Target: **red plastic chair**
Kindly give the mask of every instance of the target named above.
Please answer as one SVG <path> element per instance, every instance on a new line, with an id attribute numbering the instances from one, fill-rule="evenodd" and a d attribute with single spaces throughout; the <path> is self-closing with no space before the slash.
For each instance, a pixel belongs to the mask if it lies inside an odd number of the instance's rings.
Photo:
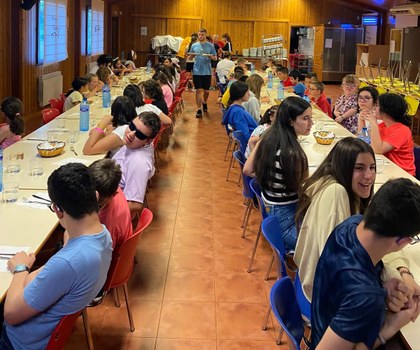
<path id="1" fill-rule="evenodd" d="M 44 124 L 47 124 L 61 114 L 59 110 L 56 108 L 48 108 L 41 110 L 41 113 Z"/>
<path id="2" fill-rule="evenodd" d="M 46 349 L 47 350 L 59 350 L 63 349 L 66 342 L 71 334 L 76 322 L 82 311 L 79 311 L 73 314 L 64 316 L 60 321 L 52 333 Z"/>
<path id="3" fill-rule="evenodd" d="M 63 114 L 64 102 L 61 98 L 54 98 L 56 99 L 51 99 L 50 98 L 49 103 L 53 109 L 54 108 L 55 108 L 59 110 L 61 114 L 62 112 Z"/>
<path id="4" fill-rule="evenodd" d="M 124 293 L 131 332 L 135 331 L 134 323 L 128 299 L 127 284 L 128 281 L 131 276 L 134 266 L 134 260 L 136 253 L 138 241 L 143 231 L 149 226 L 153 219 L 153 213 L 148 208 L 144 208 L 141 214 L 134 234 L 121 244 L 114 249 L 111 264 L 108 272 L 107 279 L 103 288 L 104 292 L 104 296 L 110 289 L 116 289 L 122 285 Z M 90 333 L 89 324 L 86 317 L 85 328 L 86 334 Z M 120 306 L 118 294 L 116 291 L 115 299 L 117 307 Z"/>

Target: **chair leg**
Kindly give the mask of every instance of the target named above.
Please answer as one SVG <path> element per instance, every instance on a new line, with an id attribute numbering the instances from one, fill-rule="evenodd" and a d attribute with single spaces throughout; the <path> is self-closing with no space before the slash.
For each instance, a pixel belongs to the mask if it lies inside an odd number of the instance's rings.
<path id="1" fill-rule="evenodd" d="M 232 143 L 232 138 L 229 136 L 228 142 L 225 153 L 224 160 L 225 162 L 226 160 L 226 158 L 229 151 L 231 147 Z"/>
<path id="2" fill-rule="evenodd" d="M 264 331 L 267 330 L 268 321 L 272 310 L 271 305 L 269 304 L 267 312 L 265 317 L 264 320 L 262 327 L 263 332 Z"/>
<path id="3" fill-rule="evenodd" d="M 89 350 L 94 350 L 94 348 L 91 331 L 90 329 L 87 311 L 86 308 L 82 311 L 82 317 L 84 325 L 86 339 L 88 347 Z"/>
<path id="4" fill-rule="evenodd" d="M 234 162 L 233 151 L 232 154 L 229 165 L 227 174 L 226 179 L 227 182 L 229 180 L 229 176 L 231 168 L 233 167 Z"/>
<path id="5" fill-rule="evenodd" d="M 125 283 L 123 286 L 123 289 L 125 297 L 127 311 L 130 325 L 130 331 L 133 332 L 135 331 L 134 323 L 131 311 L 129 304 L 128 295 L 127 285 Z"/>
<path id="6" fill-rule="evenodd" d="M 281 326 L 279 333 L 279 334 L 276 340 L 276 344 L 279 345 L 281 344 L 281 340 L 284 332 L 284 330 Z"/>
<path id="7" fill-rule="evenodd" d="M 246 219 L 250 205 L 250 200 L 249 198 L 245 198 L 244 203 L 245 206 L 246 204 L 246 208 L 243 219 L 241 226 L 241 228 L 243 228 L 245 224 Z"/>
<path id="8" fill-rule="evenodd" d="M 113 294 L 114 298 L 115 306 L 119 308 L 120 306 L 120 302 L 118 290 L 117 288 L 113 288 Z"/>
<path id="9" fill-rule="evenodd" d="M 243 232 L 241 237 L 244 238 L 245 238 L 246 234 L 246 231 L 250 216 L 252 209 L 252 200 L 249 200 L 248 206 L 247 209 L 246 217 L 244 217 L 244 219 Z"/>
<path id="10" fill-rule="evenodd" d="M 273 266 L 275 257 L 274 258 L 274 254 L 273 252 L 271 263 L 269 265 L 268 269 L 266 273 L 266 276 L 264 278 L 265 281 L 268 281 L 270 272 L 271 272 L 272 266 Z"/>
<path id="11" fill-rule="evenodd" d="M 252 254 L 249 265 L 247 271 L 249 274 L 252 270 L 252 267 L 254 260 L 260 237 L 261 233 L 261 223 L 259 229 L 259 230 L 256 237 L 253 249 Z"/>

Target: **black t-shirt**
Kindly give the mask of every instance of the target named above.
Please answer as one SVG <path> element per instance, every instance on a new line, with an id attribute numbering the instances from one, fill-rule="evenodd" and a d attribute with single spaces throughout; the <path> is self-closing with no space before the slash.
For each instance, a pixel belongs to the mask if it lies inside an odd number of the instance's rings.
<path id="1" fill-rule="evenodd" d="M 152 103 L 154 105 L 160 109 L 164 114 L 168 115 L 168 107 L 165 101 L 166 100 L 153 100 Z"/>

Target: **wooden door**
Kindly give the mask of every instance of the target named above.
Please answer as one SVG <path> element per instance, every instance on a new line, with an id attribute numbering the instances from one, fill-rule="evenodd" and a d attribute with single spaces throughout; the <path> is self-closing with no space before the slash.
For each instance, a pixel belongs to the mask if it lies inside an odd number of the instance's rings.
<path id="1" fill-rule="evenodd" d="M 324 27 L 325 26 L 321 25 L 319 26 L 315 26 L 314 48 L 313 65 L 313 72 L 317 73 L 318 77 L 319 80 L 322 81 L 323 62 L 324 40 Z"/>

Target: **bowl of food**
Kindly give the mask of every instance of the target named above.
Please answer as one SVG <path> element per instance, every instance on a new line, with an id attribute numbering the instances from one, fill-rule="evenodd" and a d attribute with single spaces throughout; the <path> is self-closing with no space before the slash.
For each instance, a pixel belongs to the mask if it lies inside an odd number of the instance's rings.
<path id="1" fill-rule="evenodd" d="M 313 135 L 317 142 L 318 143 L 322 145 L 330 145 L 333 141 L 335 137 L 335 135 L 333 132 L 329 131 L 317 131 L 313 133 Z"/>
<path id="2" fill-rule="evenodd" d="M 138 77 L 136 76 L 131 76 L 129 79 L 130 83 L 134 84 L 138 83 Z"/>
<path id="3" fill-rule="evenodd" d="M 45 141 L 37 145 L 37 150 L 41 157 L 49 158 L 50 157 L 54 157 L 60 155 L 63 151 L 66 144 L 65 142 L 51 142 Z"/>

